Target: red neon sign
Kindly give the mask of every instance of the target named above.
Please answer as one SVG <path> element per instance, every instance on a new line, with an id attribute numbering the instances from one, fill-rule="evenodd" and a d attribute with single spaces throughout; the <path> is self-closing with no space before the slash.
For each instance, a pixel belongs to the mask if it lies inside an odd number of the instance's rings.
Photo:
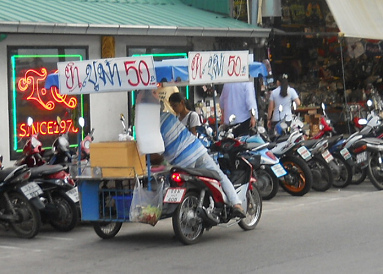
<path id="1" fill-rule="evenodd" d="M 80 128 L 76 128 L 73 123 L 73 119 L 68 119 L 66 120 L 61 120 L 60 124 L 59 125 L 57 121 L 49 121 L 35 122 L 30 126 L 29 126 L 25 123 L 20 124 L 19 129 L 19 137 L 28 137 L 34 134 L 49 135 L 58 134 L 62 134 L 67 132 L 78 133 Z"/>
<path id="2" fill-rule="evenodd" d="M 47 77 L 47 68 L 41 68 L 40 71 L 34 69 L 30 69 L 26 71 L 23 77 L 19 80 L 17 84 L 20 91 L 25 92 L 30 92 L 26 100 L 33 100 L 39 103 L 44 109 L 51 111 L 55 109 L 56 104 L 61 104 L 68 108 L 75 109 L 78 103 L 76 98 L 72 96 L 64 95 L 59 94 L 57 87 L 50 88 L 50 93 L 52 100 L 48 95 L 48 91 L 43 87 L 41 88 Z"/>

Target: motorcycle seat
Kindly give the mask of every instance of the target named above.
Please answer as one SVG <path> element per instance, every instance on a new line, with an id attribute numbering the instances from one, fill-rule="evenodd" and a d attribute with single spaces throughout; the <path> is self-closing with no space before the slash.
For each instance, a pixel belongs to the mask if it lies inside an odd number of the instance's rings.
<path id="1" fill-rule="evenodd" d="M 196 176 L 200 176 L 212 178 L 220 181 L 221 179 L 219 173 L 213 170 L 202 169 L 198 168 L 183 168 L 174 166 L 170 171 L 171 173 L 176 172 L 181 172 L 183 171 L 188 173 L 191 175 Z"/>
<path id="2" fill-rule="evenodd" d="M 336 136 L 330 137 L 326 140 L 328 140 L 328 146 L 331 147 L 335 144 L 340 140 L 343 139 L 343 134 L 339 135 Z"/>
<path id="3" fill-rule="evenodd" d="M 322 140 L 319 139 L 309 139 L 311 140 L 306 140 L 301 143 L 305 146 L 305 147 L 309 149 L 313 147 L 319 142 Z"/>
<path id="4" fill-rule="evenodd" d="M 47 175 L 56 173 L 62 171 L 66 169 L 67 168 L 61 165 L 40 165 L 42 166 L 32 167 L 30 168 L 31 172 L 31 178 L 38 178 Z"/>

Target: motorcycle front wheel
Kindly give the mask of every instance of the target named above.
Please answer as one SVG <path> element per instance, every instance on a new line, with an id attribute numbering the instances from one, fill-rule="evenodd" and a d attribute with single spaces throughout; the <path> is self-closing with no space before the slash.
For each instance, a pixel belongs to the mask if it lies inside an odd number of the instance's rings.
<path id="1" fill-rule="evenodd" d="M 309 192 L 311 188 L 313 179 L 311 171 L 309 167 L 306 162 L 302 159 L 297 157 L 291 156 L 285 156 L 280 159 L 281 164 L 283 165 L 286 170 L 288 174 L 280 178 L 280 183 L 282 188 L 288 193 L 294 196 L 302 196 Z"/>
<path id="2" fill-rule="evenodd" d="M 197 214 L 197 209 L 199 201 L 199 198 L 197 194 L 193 192 L 188 192 L 185 196 L 183 200 L 179 205 L 173 215 L 172 218 L 173 229 L 177 238 L 184 244 L 188 245 L 197 243 L 200 239 L 204 231 L 204 227 L 201 218 Z"/>
<path id="3" fill-rule="evenodd" d="M 380 156 L 379 153 L 372 153 L 369 162 L 367 169 L 368 176 L 372 184 L 379 190 L 383 190 L 383 165 L 379 163 Z"/>
<path id="4" fill-rule="evenodd" d="M 258 191 L 257 187 L 253 182 L 253 185 L 252 190 L 248 190 L 246 195 L 247 205 L 246 217 L 242 219 L 241 220 L 238 224 L 243 230 L 254 230 L 257 225 L 261 217 L 262 211 L 262 198 L 259 191 Z"/>
<path id="5" fill-rule="evenodd" d="M 57 216 L 54 218 L 50 218 L 49 221 L 52 227 L 59 231 L 66 232 L 70 231 L 77 225 L 78 219 L 77 205 L 65 194 L 59 193 L 55 193 L 52 198 L 53 199 L 53 203 L 58 212 Z"/>
<path id="6" fill-rule="evenodd" d="M 314 156 L 308 163 L 309 166 L 312 172 L 313 178 L 312 188 L 317 191 L 321 191 L 323 192 L 328 190 L 332 185 L 333 181 L 334 181 L 332 172 L 328 164 L 324 159 L 320 157 Z"/>
<path id="7" fill-rule="evenodd" d="M 93 227 L 96 233 L 100 238 L 105 239 L 110 239 L 116 236 L 117 234 L 120 230 L 122 226 L 122 222 L 93 222 Z"/>
<path id="8" fill-rule="evenodd" d="M 277 194 L 279 187 L 279 183 L 278 179 L 274 174 L 270 167 L 265 167 L 265 169 L 259 169 L 253 172 L 255 173 L 254 177 L 258 178 L 256 184 L 259 192 L 263 200 L 269 200 L 273 198 Z"/>
<path id="9" fill-rule="evenodd" d="M 31 238 L 35 237 L 38 233 L 40 229 L 41 225 L 41 217 L 39 212 L 24 196 L 20 194 L 15 192 L 11 192 L 8 196 L 12 205 L 14 210 L 15 210 L 19 217 L 19 221 L 11 221 L 10 225 L 12 229 L 19 237 L 26 238 Z M 12 210 L 8 208 L 8 212 L 12 212 Z"/>

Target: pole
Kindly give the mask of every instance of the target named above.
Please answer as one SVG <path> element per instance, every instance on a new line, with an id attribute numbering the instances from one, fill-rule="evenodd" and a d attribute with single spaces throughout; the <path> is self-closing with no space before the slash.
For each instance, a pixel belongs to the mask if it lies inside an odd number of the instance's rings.
<path id="1" fill-rule="evenodd" d="M 214 111 L 215 125 L 215 130 L 216 134 L 215 138 L 217 138 L 214 140 L 218 140 L 218 122 L 217 118 L 216 101 L 216 95 L 217 93 L 214 85 L 212 85 L 213 91 L 214 89 L 213 96 Z M 223 118 L 222 116 L 221 119 Z"/>
<path id="2" fill-rule="evenodd" d="M 349 134 L 351 134 L 350 124 L 349 122 L 349 118 L 351 118 L 350 110 L 348 104 L 346 91 L 345 74 L 344 63 L 342 42 L 343 40 L 343 36 L 340 36 L 340 38 L 338 40 L 340 47 L 341 61 L 342 69 L 343 85 L 345 102 L 346 114 L 347 115 L 346 120 Z"/>

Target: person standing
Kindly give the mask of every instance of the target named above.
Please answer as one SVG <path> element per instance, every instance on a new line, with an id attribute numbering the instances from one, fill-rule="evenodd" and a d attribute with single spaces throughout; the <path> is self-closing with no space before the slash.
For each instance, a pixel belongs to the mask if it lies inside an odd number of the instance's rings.
<path id="1" fill-rule="evenodd" d="M 195 135 L 197 135 L 196 127 L 201 125 L 200 117 L 199 116 L 197 112 L 189 110 L 187 103 L 185 99 L 180 93 L 174 93 L 170 95 L 169 99 L 169 103 L 172 108 L 183 125 L 184 124 L 189 130 L 189 131 Z"/>
<path id="2" fill-rule="evenodd" d="M 233 113 L 236 117 L 235 123 L 241 124 L 232 131 L 235 137 L 249 134 L 249 129 L 255 127 L 257 122 L 258 116 L 257 104 L 256 99 L 255 90 L 253 82 L 238 82 L 234 83 L 226 83 L 224 84 L 220 98 L 221 118 L 221 124 L 229 124 L 229 118 Z"/>
<path id="3" fill-rule="evenodd" d="M 291 108 L 292 102 L 295 102 L 298 108 L 301 102 L 295 89 L 289 86 L 288 82 L 288 78 L 287 74 L 283 74 L 281 78 L 277 80 L 277 85 L 278 87 L 271 92 L 269 100 L 268 113 L 268 128 L 272 130 L 280 120 L 284 119 L 287 124 L 291 123 L 292 119 L 292 112 Z M 281 105 L 282 107 L 282 111 L 278 110 Z"/>

